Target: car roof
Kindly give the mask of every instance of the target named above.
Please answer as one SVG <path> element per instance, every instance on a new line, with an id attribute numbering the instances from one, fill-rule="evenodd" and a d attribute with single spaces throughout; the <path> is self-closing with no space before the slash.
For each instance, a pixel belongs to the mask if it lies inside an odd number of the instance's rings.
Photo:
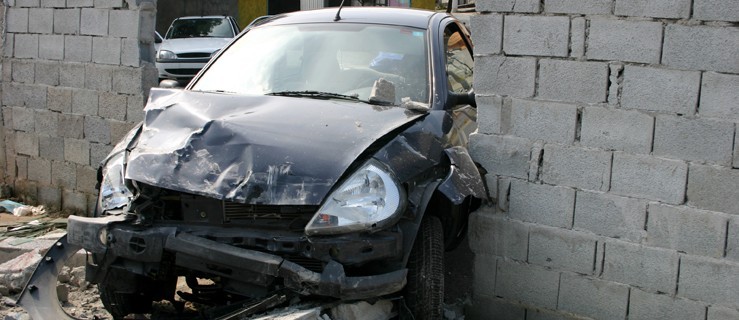
<path id="1" fill-rule="evenodd" d="M 185 17 L 181 17 L 174 19 L 177 20 L 202 19 L 212 19 L 216 18 L 221 19 L 227 18 L 227 16 L 183 16 Z"/>
<path id="2" fill-rule="evenodd" d="M 435 14 L 444 14 L 431 11 L 401 8 L 375 7 L 345 7 L 341 9 L 339 22 L 350 23 L 371 23 L 395 25 L 413 27 L 427 29 L 429 21 Z M 305 23 L 330 22 L 334 22 L 339 7 L 333 7 L 331 8 L 293 12 L 271 17 L 261 25 L 266 25 L 271 24 L 275 25 Z"/>

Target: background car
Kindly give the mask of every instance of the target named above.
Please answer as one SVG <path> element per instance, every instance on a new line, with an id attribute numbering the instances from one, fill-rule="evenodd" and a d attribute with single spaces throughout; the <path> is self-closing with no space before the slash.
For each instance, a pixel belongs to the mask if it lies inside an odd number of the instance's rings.
<path id="1" fill-rule="evenodd" d="M 156 56 L 156 66 L 158 70 L 160 80 L 171 79 L 186 83 L 196 75 L 202 69 L 212 56 L 238 34 L 240 29 L 234 18 L 229 16 L 189 16 L 175 19 L 167 30 L 162 43 L 159 47 Z"/>

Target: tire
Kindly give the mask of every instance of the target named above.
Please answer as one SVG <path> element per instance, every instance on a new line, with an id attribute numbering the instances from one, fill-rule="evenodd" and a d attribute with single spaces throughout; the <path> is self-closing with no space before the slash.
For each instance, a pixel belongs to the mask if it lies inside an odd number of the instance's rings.
<path id="1" fill-rule="evenodd" d="M 138 314 L 148 313 L 151 311 L 152 297 L 148 290 L 144 290 L 143 283 L 139 276 L 123 271 L 112 269 L 108 274 L 105 282 L 99 284 L 98 287 L 101 301 L 110 314 L 116 319 L 122 319 L 129 314 L 133 313 Z M 110 283 L 108 280 L 115 281 Z"/>
<path id="2" fill-rule="evenodd" d="M 444 249 L 443 228 L 439 218 L 432 216 L 427 216 L 423 219 L 411 252 L 408 263 L 408 270 L 407 283 L 404 296 L 407 305 L 415 319 L 434 320 L 443 319 L 444 279 Z"/>

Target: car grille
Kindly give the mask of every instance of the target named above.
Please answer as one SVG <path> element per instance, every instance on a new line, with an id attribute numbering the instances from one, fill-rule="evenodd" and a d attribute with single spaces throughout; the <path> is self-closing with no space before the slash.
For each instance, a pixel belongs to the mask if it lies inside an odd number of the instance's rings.
<path id="1" fill-rule="evenodd" d="M 253 205 L 223 201 L 223 214 L 224 222 L 237 224 L 242 223 L 250 223 L 259 221 L 267 223 L 282 222 L 289 222 L 291 229 L 296 228 L 303 229 L 309 220 L 318 209 L 318 206 L 282 205 Z"/>
<path id="2" fill-rule="evenodd" d="M 177 54 L 177 57 L 180 58 L 209 58 L 211 55 L 211 53 L 199 52 L 194 52 L 192 53 L 183 53 Z"/>
<path id="3" fill-rule="evenodd" d="M 172 74 L 176 75 L 180 75 L 193 76 L 198 73 L 201 69 L 197 68 L 194 68 L 190 69 L 165 69 L 166 72 Z"/>

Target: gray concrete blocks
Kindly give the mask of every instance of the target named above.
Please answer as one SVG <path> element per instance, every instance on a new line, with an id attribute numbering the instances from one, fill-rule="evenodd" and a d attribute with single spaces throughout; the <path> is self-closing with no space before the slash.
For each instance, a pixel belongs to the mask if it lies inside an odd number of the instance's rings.
<path id="1" fill-rule="evenodd" d="M 96 116 L 85 116 L 84 125 L 84 132 L 86 141 L 103 143 L 104 144 L 110 144 L 110 127 L 108 122 L 106 119 Z"/>
<path id="2" fill-rule="evenodd" d="M 92 90 L 77 89 L 73 89 L 72 96 L 72 113 L 82 115 L 97 115 L 98 113 L 99 100 L 97 92 Z"/>
<path id="3" fill-rule="evenodd" d="M 605 245 L 605 258 L 602 279 L 628 284 L 652 292 L 662 292 L 675 295 L 678 272 L 679 256 L 677 251 L 658 248 L 653 248 L 621 241 L 608 241 Z"/>
<path id="4" fill-rule="evenodd" d="M 6 33 L 5 35 L 5 39 L 2 50 L 3 57 L 5 57 L 9 58 L 13 56 L 14 44 L 14 34 L 10 34 Z"/>
<path id="5" fill-rule="evenodd" d="M 477 111 L 477 115 L 478 129 L 477 133 L 482 134 L 503 134 L 503 120 L 504 101 L 510 102 L 510 100 L 504 100 L 504 98 L 500 96 L 486 96 L 476 95 Z"/>
<path id="6" fill-rule="evenodd" d="M 139 35 L 139 10 L 114 10 L 110 11 L 109 22 L 109 32 L 110 36 L 137 39 Z"/>
<path id="7" fill-rule="evenodd" d="M 66 210 L 78 211 L 82 211 L 83 216 L 89 216 L 88 210 L 87 208 L 88 198 L 87 194 L 67 189 L 63 189 L 62 194 L 62 208 Z"/>
<path id="8" fill-rule="evenodd" d="M 695 164 L 691 164 L 688 179 L 687 196 L 688 204 L 697 208 L 733 214 L 739 214 L 739 171 L 728 168 Z"/>
<path id="9" fill-rule="evenodd" d="M 144 91 L 143 82 L 142 70 L 138 68 L 118 68 L 112 72 L 112 89 L 116 92 L 128 94 L 140 94 Z"/>
<path id="10" fill-rule="evenodd" d="M 574 189 L 559 186 L 555 186 L 536 184 L 515 179 L 511 181 L 511 186 L 509 202 L 509 214 L 511 218 L 551 226 L 565 228 L 571 228 L 572 224 L 574 207 L 575 193 Z"/>
<path id="11" fill-rule="evenodd" d="M 53 25 L 53 29 L 54 33 L 59 34 L 75 35 L 79 33 L 80 27 L 80 9 L 58 9 L 54 10 L 53 17 L 54 18 Z"/>
<path id="12" fill-rule="evenodd" d="M 40 3 L 40 1 L 38 0 L 15 0 L 15 5 L 19 7 L 39 7 Z"/>
<path id="13" fill-rule="evenodd" d="M 540 1 L 536 0 L 489 0 L 485 1 L 479 1 L 476 5 L 476 12 L 506 12 L 529 13 L 535 13 L 540 12 Z"/>
<path id="14" fill-rule="evenodd" d="M 32 33 L 38 33 L 51 34 L 53 31 L 53 9 L 47 8 L 30 8 L 29 11 L 29 22 L 28 31 Z"/>
<path id="15" fill-rule="evenodd" d="M 689 254 L 702 255 L 721 259 L 724 255 L 724 248 L 726 241 L 726 233 L 728 220 L 727 216 L 713 212 L 699 210 L 687 207 L 676 207 L 653 203 L 649 205 L 648 213 L 649 217 L 647 227 L 647 244 L 649 245 L 674 249 Z"/>
<path id="16" fill-rule="evenodd" d="M 676 298 L 663 294 L 657 294 L 645 292 L 637 289 L 632 289 L 630 294 L 629 313 L 629 319 L 641 319 L 645 320 L 656 319 L 704 319 L 706 312 L 706 304 L 692 300 Z"/>
<path id="17" fill-rule="evenodd" d="M 596 193 L 592 192 L 578 191 L 576 197 L 574 229 L 589 231 L 602 236 L 617 238 L 622 238 L 639 244 L 646 236 L 645 226 L 646 222 L 646 211 L 647 205 L 646 201 L 633 198 L 621 197 L 606 193 Z"/>
<path id="18" fill-rule="evenodd" d="M 739 312 L 735 309 L 728 308 L 719 306 L 709 306 L 707 314 L 707 320 L 732 320 L 739 319 Z"/>
<path id="19" fill-rule="evenodd" d="M 476 134 L 470 137 L 470 151 L 474 156 L 474 160 L 482 165 L 489 173 L 526 179 L 528 178 L 528 174 L 530 155 L 532 143 L 527 139 L 510 136 Z"/>
<path id="20" fill-rule="evenodd" d="M 86 166 L 90 166 L 90 144 L 88 141 L 76 139 L 68 138 L 64 138 L 64 159 L 68 161 Z"/>
<path id="21" fill-rule="evenodd" d="M 474 257 L 474 268 L 473 273 L 475 276 L 475 280 L 473 284 L 473 291 L 475 295 L 490 296 L 494 295 L 495 283 L 495 272 L 497 269 L 497 257 L 493 255 L 477 253 Z"/>
<path id="22" fill-rule="evenodd" d="M 39 40 L 39 57 L 43 59 L 52 60 L 62 60 L 64 57 L 64 36 L 60 35 L 40 35 Z"/>
<path id="23" fill-rule="evenodd" d="M 50 86 L 58 86 L 60 81 L 59 64 L 55 62 L 37 62 L 35 65 L 35 83 L 42 84 Z"/>
<path id="24" fill-rule="evenodd" d="M 735 1 L 711 0 L 694 0 L 693 7 L 693 18 L 701 20 L 705 20 L 724 21 L 735 22 L 739 21 L 739 3 Z"/>
<path id="25" fill-rule="evenodd" d="M 11 33 L 23 33 L 28 32 L 28 27 L 29 9 L 25 8 L 9 7 L 6 11 L 7 16 L 5 19 L 7 26 L 5 31 Z"/>
<path id="26" fill-rule="evenodd" d="M 98 167 L 101 163 L 113 149 L 113 145 L 108 144 L 96 143 L 91 143 L 90 162 L 93 167 Z"/>
<path id="27" fill-rule="evenodd" d="M 2 97 L 3 104 L 7 106 L 26 106 L 33 109 L 45 109 L 47 97 L 46 94 L 46 90 L 40 90 L 40 86 L 29 85 L 10 83 L 3 83 Z"/>
<path id="28" fill-rule="evenodd" d="M 490 296 L 482 296 L 478 299 L 479 303 L 474 304 L 464 311 L 466 316 L 472 319 L 483 319 L 490 318 L 493 314 L 496 319 L 517 320 L 533 319 L 527 316 L 527 310 L 521 305 L 512 303 L 503 299 Z"/>
<path id="29" fill-rule="evenodd" d="M 109 17 L 109 10 L 93 8 L 81 8 L 80 33 L 84 35 L 106 36 L 108 35 Z"/>
<path id="30" fill-rule="evenodd" d="M 534 264 L 549 268 L 565 270 L 575 272 L 581 274 L 593 274 L 594 269 L 596 246 L 596 238 L 579 232 L 559 228 L 547 227 L 531 227 L 530 232 L 528 262 Z"/>
<path id="31" fill-rule="evenodd" d="M 65 38 L 65 43 L 64 60 L 74 62 L 90 62 L 92 58 L 92 37 L 88 36 L 82 36 L 66 35 Z"/>
<path id="32" fill-rule="evenodd" d="M 554 142 L 564 144 L 573 144 L 575 136 L 577 117 L 577 107 L 572 104 L 550 102 L 530 100 L 513 99 L 510 112 L 511 126 L 510 133 L 517 136 L 527 138 L 533 140 L 542 140 L 548 142 Z"/>
<path id="33" fill-rule="evenodd" d="M 504 18 L 503 39 L 503 49 L 507 54 L 518 55 L 552 56 L 563 57 L 568 56 L 569 36 L 569 18 L 561 16 L 523 16 L 511 15 Z"/>
<path id="34" fill-rule="evenodd" d="M 503 30 L 503 15 L 499 14 L 482 14 L 480 15 L 473 15 L 470 19 L 471 29 L 481 31 L 473 36 L 473 40 L 475 43 L 474 51 L 476 55 L 499 54 L 502 48 Z"/>
<path id="35" fill-rule="evenodd" d="M 46 110 L 40 110 L 36 112 L 36 133 L 42 135 L 53 136 L 57 136 L 58 132 L 58 117 L 59 113 Z"/>
<path id="36" fill-rule="evenodd" d="M 544 148 L 543 163 L 541 177 L 542 181 L 549 184 L 566 186 L 589 190 L 605 191 L 609 190 L 610 185 L 611 163 L 612 154 L 601 150 L 576 147 L 569 147 L 552 144 L 546 144 Z"/>
<path id="37" fill-rule="evenodd" d="M 121 8 L 123 5 L 123 0 L 94 0 L 94 6 L 97 8 Z"/>
<path id="38" fill-rule="evenodd" d="M 96 168 L 93 168 L 87 165 L 83 166 L 77 166 L 77 183 L 76 190 L 87 193 L 92 195 L 96 194 L 97 190 L 95 188 L 97 181 L 97 173 Z M 90 207 L 94 209 L 95 197 L 88 197 L 88 201 L 94 206 Z"/>
<path id="39" fill-rule="evenodd" d="M 84 64 L 76 63 L 60 63 L 60 86 L 75 88 L 84 88 L 85 70 Z"/>
<path id="40" fill-rule="evenodd" d="M 468 235 L 470 238 L 470 248 L 478 255 L 493 255 L 526 262 L 529 243 L 529 227 L 524 223 L 514 220 L 509 219 L 501 214 L 495 214 L 491 212 L 478 212 L 471 214 Z"/>
<path id="41" fill-rule="evenodd" d="M 733 145 L 734 123 L 701 119 L 689 119 L 667 115 L 658 115 L 655 123 L 653 155 L 692 161 L 702 161 L 731 167 Z"/>
<path id="42" fill-rule="evenodd" d="M 22 132 L 17 130 L 14 135 L 15 140 L 14 143 L 16 153 L 21 155 L 34 156 L 39 156 L 39 145 L 38 136 L 33 133 Z"/>
<path id="43" fill-rule="evenodd" d="M 67 7 L 79 8 L 86 7 L 92 7 L 93 5 L 93 0 L 67 0 Z"/>
<path id="44" fill-rule="evenodd" d="M 698 26 L 668 25 L 665 29 L 664 42 L 662 56 L 662 64 L 676 68 L 684 69 L 713 71 L 731 73 L 739 73 L 739 51 L 733 49 L 739 47 L 739 29 L 722 27 Z"/>
<path id="45" fill-rule="evenodd" d="M 39 34 L 15 34 L 14 39 L 14 47 L 13 56 L 17 58 L 29 58 L 33 59 L 38 58 L 39 40 Z"/>
<path id="46" fill-rule="evenodd" d="M 583 58 L 585 55 L 585 43 L 586 21 L 583 17 L 576 17 L 572 19 L 570 29 L 570 57 L 579 58 Z"/>
<path id="47" fill-rule="evenodd" d="M 596 319 L 611 320 L 609 319 L 618 320 L 625 319 L 629 303 L 629 287 L 623 284 L 605 281 L 576 275 L 567 273 L 563 273 L 560 285 L 560 291 L 558 303 L 558 309 L 564 310 Z"/>
<path id="48" fill-rule="evenodd" d="M 63 113 L 59 115 L 59 136 L 65 138 L 82 139 L 84 135 L 84 116 L 80 115 L 67 114 Z"/>
<path id="49" fill-rule="evenodd" d="M 589 0 L 581 1 L 559 0 L 544 0 L 544 12 L 551 13 L 585 14 L 587 15 L 592 14 L 610 14 L 613 0 Z"/>
<path id="50" fill-rule="evenodd" d="M 52 210 L 59 210 L 61 207 L 61 190 L 56 187 L 45 185 L 41 185 L 38 189 L 38 201 L 46 206 Z"/>
<path id="51" fill-rule="evenodd" d="M 27 132 L 35 132 L 35 112 L 31 109 L 19 107 L 11 107 L 12 117 L 12 129 Z"/>
<path id="52" fill-rule="evenodd" d="M 625 16 L 647 17 L 662 18 L 685 19 L 689 18 L 691 9 L 691 0 L 616 0 L 615 9 L 615 14 Z"/>
<path id="53" fill-rule="evenodd" d="M 64 161 L 64 149 L 63 138 L 59 137 L 44 136 L 40 136 L 39 141 L 40 157 L 54 161 Z M 53 177 L 54 175 L 53 171 L 52 173 Z"/>
<path id="54" fill-rule="evenodd" d="M 121 47 L 121 65 L 135 67 L 139 67 L 142 59 L 146 61 L 153 61 L 153 58 L 149 57 L 141 57 L 141 45 L 137 39 L 122 38 Z M 152 55 L 153 53 L 153 46 L 152 48 Z"/>
<path id="55" fill-rule="evenodd" d="M 681 259 L 679 282 L 678 296 L 739 309 L 739 293 L 736 289 L 739 285 L 739 264 L 726 262 L 722 260 L 713 259 L 690 255 L 683 255 Z"/>
<path id="56" fill-rule="evenodd" d="M 569 101 L 588 103 L 597 103 L 606 101 L 606 93 L 608 86 L 608 64 L 597 62 L 585 62 L 560 60 L 542 59 L 539 63 L 539 84 L 537 92 L 538 97 L 546 100 Z"/>
<path id="57" fill-rule="evenodd" d="M 136 123 L 142 121 L 144 117 L 144 113 L 143 111 L 145 103 L 145 98 L 141 95 L 135 95 L 131 96 L 128 96 L 127 100 L 126 113 L 126 119 L 127 121 Z"/>
<path id="58" fill-rule="evenodd" d="M 107 66 L 91 64 L 87 64 L 85 68 L 85 88 L 100 91 L 110 91 L 112 87 L 112 76 L 114 68 L 111 66 Z"/>
<path id="59" fill-rule="evenodd" d="M 94 63 L 115 65 L 119 65 L 121 60 L 121 39 L 114 37 L 93 37 L 92 50 L 92 60 Z"/>
<path id="60" fill-rule="evenodd" d="M 41 183 L 43 185 L 51 185 L 51 161 L 44 159 L 34 157 L 30 157 L 28 161 L 28 179 Z"/>
<path id="61" fill-rule="evenodd" d="M 622 97 L 621 101 L 624 108 L 673 113 L 684 115 L 693 115 L 696 110 L 700 85 L 701 72 L 693 71 L 673 70 L 634 66 L 626 66 L 624 70 L 624 80 Z"/>
<path id="62" fill-rule="evenodd" d="M 536 266 L 532 265 L 503 260 L 498 260 L 496 280 L 495 295 L 503 298 L 552 309 L 556 308 L 560 279 L 560 273 Z"/>
<path id="63" fill-rule="evenodd" d="M 683 204 L 685 197 L 688 168 L 686 162 L 664 159 L 641 155 L 632 155 L 619 152 L 614 153 L 611 186 L 611 191 L 617 194 L 622 195 L 662 201 L 671 204 Z"/>
<path id="64" fill-rule="evenodd" d="M 59 87 L 49 87 L 47 93 L 48 109 L 54 111 L 58 112 L 71 113 L 72 109 L 72 90 L 67 88 Z"/>
<path id="65" fill-rule="evenodd" d="M 702 77 L 699 114 L 702 116 L 709 117 L 734 120 L 734 122 L 739 121 L 739 104 L 736 102 L 739 101 L 739 75 L 734 75 L 722 74 L 711 72 L 705 72 Z"/>
<path id="66" fill-rule="evenodd" d="M 486 95 L 507 95 L 524 98 L 533 96 L 535 91 L 536 62 L 535 58 L 497 56 L 480 56 L 475 59 L 475 70 L 474 87 L 477 94 Z"/>
<path id="67" fill-rule="evenodd" d="M 99 109 L 98 114 L 100 117 L 122 121 L 125 121 L 127 97 L 124 95 L 117 94 L 113 92 L 102 92 L 99 96 Z"/>
<path id="68" fill-rule="evenodd" d="M 598 60 L 617 60 L 627 62 L 660 63 L 660 52 L 662 45 L 662 24 L 658 22 L 642 21 L 619 20 L 600 18 L 592 18 L 590 22 L 589 34 L 587 44 L 587 58 Z"/>
<path id="69" fill-rule="evenodd" d="M 54 8 L 65 8 L 66 6 L 65 0 L 41 0 L 41 7 Z"/>
<path id="70" fill-rule="evenodd" d="M 592 107 L 587 107 L 583 109 L 581 134 L 580 140 L 583 145 L 591 147 L 595 147 L 610 150 L 625 151 L 635 153 L 647 154 L 651 151 L 652 145 L 652 137 L 654 125 L 654 118 L 647 114 L 641 112 L 610 108 Z"/>
<path id="71" fill-rule="evenodd" d="M 736 129 L 735 130 L 735 135 L 734 142 L 735 140 L 734 149 L 733 162 L 732 167 L 736 169 L 739 168 L 739 128 L 738 128 Z"/>
<path id="72" fill-rule="evenodd" d="M 12 62 L 12 66 L 11 70 L 12 81 L 19 83 L 25 83 L 30 84 L 34 83 L 35 79 L 35 66 L 33 62 L 26 60 L 17 60 Z"/>

